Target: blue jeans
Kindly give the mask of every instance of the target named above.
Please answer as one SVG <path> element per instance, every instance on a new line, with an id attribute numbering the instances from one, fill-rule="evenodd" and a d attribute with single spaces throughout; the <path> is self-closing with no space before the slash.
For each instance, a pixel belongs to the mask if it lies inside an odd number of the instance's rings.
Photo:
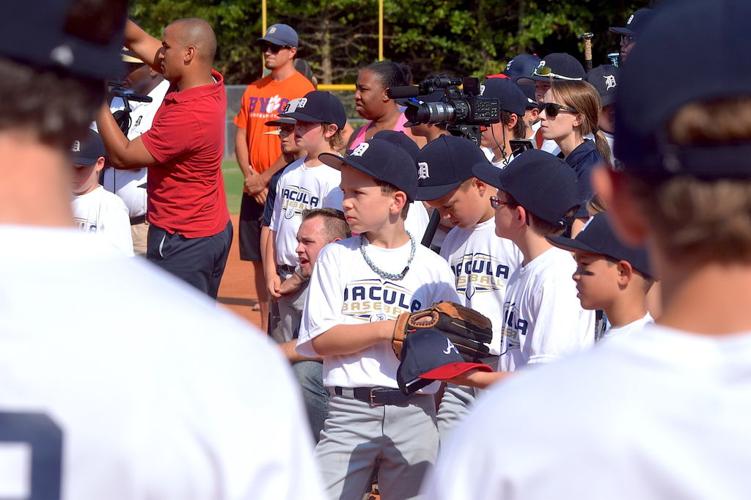
<path id="1" fill-rule="evenodd" d="M 292 368 L 302 388 L 303 398 L 306 411 L 313 436 L 316 443 L 320 440 L 320 434 L 324 427 L 324 423 L 327 416 L 327 409 L 329 396 L 327 391 L 323 384 L 322 377 L 322 363 L 318 361 L 300 361 L 293 364 Z"/>

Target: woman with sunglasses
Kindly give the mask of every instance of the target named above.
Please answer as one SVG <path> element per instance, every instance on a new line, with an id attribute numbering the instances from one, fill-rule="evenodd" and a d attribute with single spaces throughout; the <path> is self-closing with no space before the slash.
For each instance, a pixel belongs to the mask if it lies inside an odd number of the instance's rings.
<path id="1" fill-rule="evenodd" d="M 407 65 L 389 61 L 379 61 L 359 70 L 356 86 L 355 96 L 355 108 L 358 114 L 368 122 L 353 133 L 347 148 L 350 152 L 361 143 L 370 139 L 378 132 L 385 130 L 402 131 L 421 147 L 426 144 L 425 138 L 413 136 L 409 128 L 405 128 L 406 118 L 397 103 L 386 95 L 387 88 L 410 85 L 412 77 L 411 71 Z"/>
<path id="2" fill-rule="evenodd" d="M 554 140 L 560 148 L 565 161 L 573 168 L 577 175 L 581 206 L 576 215 L 576 220 L 572 228 L 572 237 L 579 231 L 588 217 L 586 206 L 594 194 L 590 182 L 591 172 L 595 166 L 610 158 L 610 150 L 606 138 L 598 128 L 598 116 L 601 106 L 599 94 L 592 85 L 584 81 L 553 81 L 550 89 L 546 92 L 540 105 L 541 131 L 543 138 Z"/>

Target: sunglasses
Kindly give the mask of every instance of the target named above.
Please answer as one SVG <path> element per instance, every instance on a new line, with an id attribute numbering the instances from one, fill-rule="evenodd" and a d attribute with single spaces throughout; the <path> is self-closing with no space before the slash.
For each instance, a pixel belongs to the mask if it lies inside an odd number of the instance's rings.
<path id="1" fill-rule="evenodd" d="M 262 43 L 260 46 L 262 52 L 265 53 L 266 51 L 270 51 L 271 53 L 275 54 L 282 50 L 283 49 L 287 49 L 290 47 L 284 46 L 280 46 L 268 43 Z"/>
<path id="2" fill-rule="evenodd" d="M 557 117 L 559 113 L 563 112 L 574 113 L 579 113 L 575 109 L 568 107 L 555 103 L 538 103 L 537 107 L 541 112 L 545 111 L 547 118 L 553 118 Z"/>
<path id="3" fill-rule="evenodd" d="M 501 199 L 496 196 L 491 196 L 489 199 L 491 207 L 494 209 L 498 209 L 501 206 L 513 206 L 513 204 L 509 202 L 502 201 Z"/>
<path id="4" fill-rule="evenodd" d="M 573 77 L 569 77 L 562 75 L 554 73 L 550 67 L 542 66 L 535 69 L 536 70 L 532 73 L 536 76 L 547 77 L 553 79 L 557 79 L 571 81 L 581 81 L 583 78 Z"/>

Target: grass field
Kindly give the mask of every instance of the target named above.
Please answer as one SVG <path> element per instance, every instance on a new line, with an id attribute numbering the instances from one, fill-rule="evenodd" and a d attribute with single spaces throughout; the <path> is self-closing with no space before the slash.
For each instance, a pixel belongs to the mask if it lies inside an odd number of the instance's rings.
<path id="1" fill-rule="evenodd" d="M 242 194 L 243 176 L 235 160 L 227 160 L 223 162 L 222 170 L 224 178 L 227 201 L 230 213 L 234 215 L 239 213 Z"/>

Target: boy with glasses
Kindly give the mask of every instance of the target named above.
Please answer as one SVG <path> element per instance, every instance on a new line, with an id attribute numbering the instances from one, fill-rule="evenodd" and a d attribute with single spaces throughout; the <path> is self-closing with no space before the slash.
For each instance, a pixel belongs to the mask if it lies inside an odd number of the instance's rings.
<path id="1" fill-rule="evenodd" d="M 495 211 L 496 234 L 515 243 L 523 255 L 523 262 L 509 278 L 503 310 L 503 321 L 498 372 L 469 372 L 456 382 L 483 388 L 528 365 L 537 365 L 552 362 L 572 353 L 592 346 L 594 342 L 595 318 L 594 311 L 585 311 L 579 302 L 575 284 L 571 277 L 576 272 L 576 264 L 569 253 L 554 247 L 545 237 L 561 235 L 571 221 L 579 203 L 576 175 L 568 165 L 558 158 L 539 150 L 530 150 L 522 154 L 503 170 L 487 165 L 475 165 L 473 172 L 478 179 L 498 188 L 498 194 L 489 200 Z"/>
<path id="2" fill-rule="evenodd" d="M 301 97 L 314 89 L 313 85 L 293 67 L 299 41 L 296 31 L 285 24 L 276 24 L 269 27 L 265 35 L 257 40 L 264 57 L 264 66 L 271 71 L 268 75 L 250 84 L 243 94 L 238 113 L 234 120 L 237 130 L 235 140 L 236 159 L 245 179 L 239 219 L 239 243 L 241 259 L 253 262 L 254 272 L 254 287 L 258 297 L 261 311 L 262 329 L 266 330 L 269 309 L 262 262 L 261 237 L 261 221 L 270 178 L 287 164 L 280 152 L 280 135 L 274 134 L 275 128 L 266 122 L 274 120 L 290 100 Z"/>

